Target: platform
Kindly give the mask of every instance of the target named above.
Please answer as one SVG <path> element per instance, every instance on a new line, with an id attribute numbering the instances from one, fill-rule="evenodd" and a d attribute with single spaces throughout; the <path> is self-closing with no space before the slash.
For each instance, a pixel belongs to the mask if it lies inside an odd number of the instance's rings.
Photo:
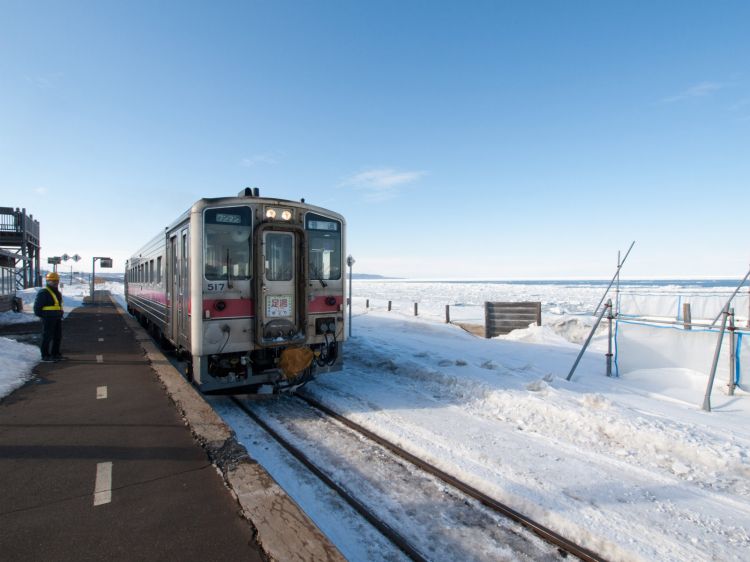
<path id="1" fill-rule="evenodd" d="M 63 349 L 67 361 L 37 365 L 35 379 L 0 402 L 0 558 L 5 560 L 283 560 L 293 552 L 298 560 L 341 560 L 339 552 L 302 516 L 302 524 L 268 516 L 271 509 L 287 513 L 298 509 L 234 440 L 233 434 L 155 348 L 144 332 L 109 299 L 98 298 L 90 305 L 76 309 L 63 321 Z"/>

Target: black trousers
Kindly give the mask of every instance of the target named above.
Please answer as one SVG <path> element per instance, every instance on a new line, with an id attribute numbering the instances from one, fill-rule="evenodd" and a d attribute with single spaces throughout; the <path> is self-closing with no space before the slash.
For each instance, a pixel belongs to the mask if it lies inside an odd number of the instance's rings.
<path id="1" fill-rule="evenodd" d="M 43 328 L 42 341 L 40 347 L 42 357 L 50 357 L 62 354 L 60 350 L 62 335 L 62 317 L 55 317 L 53 318 L 42 318 Z"/>

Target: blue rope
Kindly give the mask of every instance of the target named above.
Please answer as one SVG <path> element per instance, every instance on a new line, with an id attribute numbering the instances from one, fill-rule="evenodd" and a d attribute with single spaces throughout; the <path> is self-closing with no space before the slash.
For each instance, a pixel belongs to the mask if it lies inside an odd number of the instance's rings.
<path id="1" fill-rule="evenodd" d="M 641 321 L 625 320 L 619 320 L 626 324 L 637 325 L 641 325 L 659 329 L 670 329 L 683 331 L 683 328 L 679 326 L 667 325 L 661 325 L 653 323 L 649 323 L 648 320 Z M 713 328 L 703 328 L 693 327 L 692 332 L 702 332 L 715 333 L 719 331 L 719 327 Z M 737 329 L 736 332 L 738 335 L 744 332 L 750 334 L 747 330 L 743 330 Z"/>
<path id="2" fill-rule="evenodd" d="M 738 332 L 735 353 L 735 384 L 739 385 L 741 378 L 741 352 L 743 332 Z"/>

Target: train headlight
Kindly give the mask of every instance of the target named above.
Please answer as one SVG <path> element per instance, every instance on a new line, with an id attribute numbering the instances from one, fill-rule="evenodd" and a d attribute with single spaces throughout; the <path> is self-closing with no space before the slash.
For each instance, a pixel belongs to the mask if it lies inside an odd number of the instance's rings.
<path id="1" fill-rule="evenodd" d="M 276 208 L 270 207 L 265 209 L 265 215 L 266 219 L 273 220 L 278 220 L 289 221 L 293 218 L 293 214 L 292 210 L 285 208 Z"/>

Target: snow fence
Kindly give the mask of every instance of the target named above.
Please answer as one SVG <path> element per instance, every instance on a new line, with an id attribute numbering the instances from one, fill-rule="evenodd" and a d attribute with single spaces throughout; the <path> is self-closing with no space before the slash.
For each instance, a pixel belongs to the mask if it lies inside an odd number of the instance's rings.
<path id="1" fill-rule="evenodd" d="M 731 293 L 648 293 L 622 292 L 617 298 L 617 319 L 615 323 L 615 372 L 619 376 L 636 370 L 682 368 L 705 374 L 707 379 L 710 373 L 721 326 L 721 317 L 713 327 L 709 326 L 721 312 Z M 731 363 L 730 359 L 731 335 L 728 330 L 724 333 L 715 381 L 716 385 L 726 385 L 731 379 L 743 390 L 750 391 L 750 329 L 748 325 L 748 310 L 750 299 L 745 293 L 736 295 L 730 304 L 735 310 L 735 333 L 734 372 L 730 374 Z M 692 323 L 689 330 L 684 323 L 683 308 L 685 303 L 690 304 Z"/>

